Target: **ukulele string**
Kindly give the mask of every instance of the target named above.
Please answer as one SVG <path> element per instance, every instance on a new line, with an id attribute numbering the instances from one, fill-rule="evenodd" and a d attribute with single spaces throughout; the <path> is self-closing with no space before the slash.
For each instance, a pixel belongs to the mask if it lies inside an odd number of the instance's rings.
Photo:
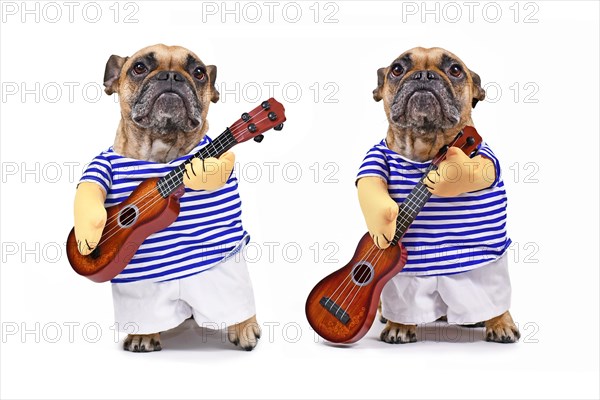
<path id="1" fill-rule="evenodd" d="M 350 308 L 354 300 L 360 291 L 360 289 L 363 287 L 362 286 L 358 286 L 357 284 L 358 288 L 355 292 L 352 298 L 346 307 L 346 308 Z M 386 249 L 380 251 L 380 255 L 379 256 L 376 260 L 371 263 L 375 272 L 377 265 L 379 261 L 383 255 Z M 365 270 L 359 279 L 359 282 L 367 276 L 369 276 L 365 274 L 369 272 L 370 271 L 366 270 Z M 423 200 L 427 194 L 420 189 L 422 188 L 416 189 L 424 196 L 420 198 L 417 199 L 422 200 Z M 355 288 L 351 288 L 351 294 L 354 289 Z"/>
<path id="2" fill-rule="evenodd" d="M 345 291 L 347 287 L 352 281 L 352 270 L 348 275 L 340 284 L 332 294 L 330 298 L 334 301 L 333 297 L 335 294 L 342 286 L 346 282 L 346 284 L 343 289 L 338 299 L 342 296 Z M 365 255 L 363 259 L 369 260 L 367 259 L 375 252 L 379 250 L 383 251 L 384 249 L 380 249 L 372 242 L 371 246 Z M 399 214 L 398 219 L 401 219 L 403 223 L 407 223 L 411 220 L 407 216 L 403 214 Z M 394 238 L 396 238 L 400 233 L 401 227 L 397 227 L 395 231 Z M 369 270 L 364 270 L 363 274 L 367 272 Z M 365 277 L 361 275 L 360 280 Z M 348 279 L 347 283 L 345 279 Z M 410 216 L 411 218 L 414 216 Z"/>
<path id="3" fill-rule="evenodd" d="M 158 183 L 159 192 L 150 191 L 132 204 L 139 206 L 136 214 L 124 218 L 122 225 L 126 225 L 147 211 L 164 198 L 159 191 L 166 188 L 171 190 L 179 186 L 174 177 L 168 177 L 165 183 Z M 118 233 L 120 228 L 126 228 L 126 226 L 120 226 L 117 222 L 115 225 L 115 220 L 119 218 L 120 214 L 116 214 L 111 222 L 114 225 L 104 233 L 103 238 L 98 245 L 102 244 Z M 215 150 L 220 151 L 225 149 L 232 143 L 234 143 L 235 137 L 228 139 L 228 141 L 223 143 L 219 143 L 219 147 L 215 147 Z M 144 202 L 142 199 L 150 195 L 154 196 Z M 197 158 L 196 154 L 190 158 Z M 183 162 L 189 162 L 189 159 Z M 145 204 L 140 205 L 143 201 Z"/>
<path id="4" fill-rule="evenodd" d="M 425 185 L 417 188 L 415 192 L 418 200 L 423 201 L 429 194 L 427 189 Z M 432 163 L 427 169 L 423 177 L 420 179 L 419 183 L 423 183 L 430 171 L 437 169 L 436 163 Z M 410 214 L 414 213 L 414 215 L 410 215 L 410 219 L 414 219 L 420 210 L 413 209 L 410 204 L 403 202 L 408 208 L 411 212 Z M 350 308 L 354 300 L 360 291 L 363 286 L 355 285 L 358 286 L 356 292 L 346 307 L 346 308 Z M 373 261 L 371 265 L 373 266 L 374 272 L 377 267 L 379 260 L 383 254 L 383 250 L 377 260 Z M 365 269 L 358 280 L 359 282 L 366 277 L 370 270 Z M 459 147 L 462 149 L 466 144 L 466 143 Z M 397 232 L 394 238 L 401 233 Z M 346 299 L 340 305 L 341 308 Z M 351 291 L 355 290 L 351 287 Z"/>
<path id="5" fill-rule="evenodd" d="M 373 266 L 373 274 L 377 268 L 377 264 L 383 255 L 385 250 L 380 249 L 376 259 L 371 262 L 367 259 L 373 254 L 372 250 L 379 248 L 372 244 L 370 250 L 364 258 L 368 262 Z M 344 288 L 338 297 L 338 299 L 342 296 L 350 282 L 352 281 L 352 277 L 353 271 L 351 270 L 347 277 L 342 282 L 331 296 L 333 302 L 335 302 L 332 297 L 347 279 L 350 278 L 344 287 Z M 424 185 L 416 189 L 417 200 L 424 200 L 428 192 Z M 418 213 L 417 209 L 412 209 L 411 204 L 402 202 L 402 205 L 405 205 L 411 211 L 409 214 L 409 219 L 404 219 L 404 222 L 408 222 L 410 219 L 414 219 Z M 419 181 L 419 183 L 423 183 L 430 171 L 435 170 L 436 166 L 433 162 L 427 169 L 423 176 Z M 350 291 L 338 305 L 338 309 L 336 313 L 340 311 L 343 307 L 343 304 L 355 289 L 351 285 Z M 367 277 L 370 272 L 370 268 L 365 268 L 359 277 L 355 282 L 360 282 Z M 346 307 L 349 308 L 360 291 L 363 286 L 356 284 L 357 288 L 354 295 Z M 395 240 L 401 229 L 398 228 L 394 236 Z M 460 147 L 462 150 L 466 143 L 465 143 Z M 410 215 L 415 211 L 415 215 Z M 419 197 L 420 194 L 423 197 Z"/>
<path id="6" fill-rule="evenodd" d="M 243 122 L 236 122 L 229 128 L 231 136 L 226 143 L 222 144 L 220 149 L 217 149 L 217 151 L 223 150 L 231 144 L 237 142 L 238 139 L 242 137 L 242 135 L 236 135 L 246 130 L 243 126 Z M 164 189 L 165 185 L 170 191 L 175 188 L 181 184 L 174 180 L 176 176 L 171 176 L 166 179 L 163 183 L 159 182 L 159 184 L 162 186 L 159 188 Z M 254 117 L 261 113 L 265 109 L 260 109 L 254 115 L 250 115 L 250 118 Z M 202 158 L 200 154 L 196 154 L 190 158 Z M 188 159 L 183 162 L 179 167 L 190 162 L 192 162 Z M 259 123 L 267 119 L 268 115 L 266 117 L 254 123 Z M 235 130 L 239 127 L 239 130 Z M 215 141 L 210 143 L 215 143 L 216 139 Z M 173 186 L 170 185 L 173 184 Z"/>
<path id="7" fill-rule="evenodd" d="M 333 298 L 339 289 L 344 286 L 342 290 L 338 299 L 342 296 L 348 286 L 352 281 L 352 275 L 353 271 L 351 270 L 350 272 L 344 279 L 336 289 L 329 297 L 333 302 L 335 302 L 334 298 Z M 373 241 L 363 259 L 368 259 L 375 251 L 380 250 Z M 400 218 L 404 219 L 404 222 L 409 222 L 403 218 L 405 216 L 400 215 Z M 327 306 L 327 301 L 326 304 Z"/>
<path id="8" fill-rule="evenodd" d="M 403 222 L 407 222 L 414 219 L 420 210 L 413 208 L 414 203 L 408 202 L 407 203 L 405 198 L 405 202 L 401 203 L 409 210 L 409 219 Z M 417 200 L 421 201 L 425 200 L 426 196 L 428 195 L 428 191 L 425 186 L 421 186 L 416 189 L 415 193 Z M 437 167 L 432 163 L 427 169 L 423 176 L 419 181 L 419 183 L 423 183 L 429 173 Z M 349 308 L 360 291 L 363 286 L 355 285 L 358 286 L 354 295 L 346 307 Z M 383 251 L 381 251 L 378 258 L 371 263 L 375 272 L 378 262 L 383 255 Z M 359 282 L 363 279 L 368 276 L 369 270 L 365 269 L 357 281 Z M 397 229 L 394 239 L 401 233 L 401 229 Z M 346 299 L 346 297 L 340 306 L 341 308 Z M 351 286 L 351 292 L 355 289 Z M 407 229 L 407 227 L 403 229 Z"/>
<path id="9" fill-rule="evenodd" d="M 394 240 L 397 241 L 402 237 L 402 231 L 407 229 L 410 225 L 409 222 L 405 228 L 403 224 L 407 222 L 411 219 L 413 220 L 421 209 L 413 208 L 409 202 L 403 202 L 401 205 L 402 208 L 407 210 L 409 216 L 409 220 L 404 219 L 404 223 L 397 228 L 394 236 Z M 435 158 L 426 171 L 420 181 L 422 183 L 431 170 L 437 169 L 437 165 L 441 160 L 441 156 Z M 415 192 L 418 200 L 423 201 L 428 194 L 428 190 L 423 187 L 418 187 Z M 351 269 L 350 273 L 342 282 L 331 297 L 333 297 L 335 293 L 343 284 L 346 279 L 350 278 L 338 298 L 342 296 L 347 286 L 352 280 L 352 275 L 353 271 Z M 375 274 L 377 267 L 377 265 L 385 250 L 380 249 L 379 256 L 372 262 L 373 270 L 373 274 Z M 357 284 L 358 288 L 348 304 L 345 308 L 349 311 L 355 298 L 360 292 L 361 286 Z M 371 272 L 367 267 L 363 272 L 356 282 L 360 282 Z M 354 289 L 352 286 L 351 291 L 344 299 L 338 306 L 335 315 L 341 310 L 342 310 L 343 304 Z M 374 246 L 373 244 L 364 259 L 368 259 L 371 256 Z M 323 322 L 326 317 L 324 315 L 322 321 Z M 452 146 L 456 141 L 456 140 L 450 145 Z M 464 143 L 460 148 L 464 148 Z M 424 197 L 419 197 L 420 194 Z"/>
<path id="10" fill-rule="evenodd" d="M 107 226 L 113 223 L 113 226 L 103 233 L 103 237 L 98 246 L 104 243 L 118 233 L 120 229 L 128 227 L 126 225 L 127 225 L 147 211 L 160 201 L 165 199 L 160 192 L 161 189 L 172 189 L 178 186 L 174 184 L 171 188 L 169 184 L 162 184 L 160 182 L 156 184 L 159 189 L 158 194 L 152 190 L 148 192 L 131 204 L 137 206 L 137 212 L 130 216 L 126 216 L 121 224 L 126 226 L 120 226 L 117 220 L 122 216 L 118 213 L 116 214 L 107 222 Z M 222 148 L 214 147 L 218 151 L 223 150 L 227 145 L 231 144 L 231 139 L 228 142 L 222 145 Z M 167 180 L 171 180 L 170 176 Z M 177 183 L 174 180 L 173 183 Z M 148 199 L 146 198 L 152 196 Z"/>
<path id="11" fill-rule="evenodd" d="M 240 136 L 235 135 L 241 131 L 234 128 L 229 128 L 232 135 L 226 142 L 221 143 L 216 140 L 209 143 L 213 145 L 218 152 L 223 150 L 240 138 Z M 171 190 L 179 186 L 178 182 L 174 181 L 175 177 L 168 177 L 166 180 L 157 184 L 160 190 L 166 189 Z M 148 195 L 154 194 L 156 196 L 152 199 L 156 199 L 160 200 L 159 195 L 151 191 L 140 198 L 138 202 Z M 189 159 L 180 164 L 175 168 L 180 168 L 182 164 L 185 164 L 189 162 Z M 195 155 L 190 158 L 201 157 L 200 154 Z M 258 115 L 260 113 L 260 109 L 256 114 L 252 115 L 251 117 Z M 145 204 L 152 206 L 155 203 Z M 221 147 L 216 147 L 215 144 L 216 143 Z M 116 218 L 120 217 L 117 214 L 115 217 Z M 138 204 L 136 203 L 132 203 L 133 205 Z M 202 148 L 206 150 L 206 147 Z M 238 126 L 240 126 L 238 122 Z M 234 124 L 232 127 L 236 125 Z"/>
<path id="12" fill-rule="evenodd" d="M 333 302 L 334 300 L 333 298 L 337 292 L 341 288 L 343 284 L 344 286 L 340 295 L 341 296 L 346 289 L 348 285 L 352 282 L 352 270 L 344 279 L 336 289 L 329 297 Z M 367 259 L 376 251 L 379 250 L 386 250 L 380 248 L 376 246 L 374 242 L 372 242 L 370 247 L 365 255 L 362 260 Z M 403 223 L 409 222 L 405 215 L 399 213 L 398 219 L 402 219 Z M 394 234 L 394 239 L 399 233 L 399 227 L 397 227 Z M 347 285 L 344 285 L 345 281 Z M 346 282 L 346 278 L 348 281 Z"/>
<path id="13" fill-rule="evenodd" d="M 355 293 L 347 307 L 347 310 L 356 296 L 364 286 L 358 284 L 354 282 L 360 283 L 363 279 L 365 279 L 371 271 L 370 270 L 367 266 L 356 279 L 353 279 L 353 270 L 351 270 L 346 279 L 349 278 L 348 281 L 338 296 L 338 300 L 344 295 L 349 285 L 350 285 L 349 289 L 342 301 L 338 303 L 338 311 L 344 307 L 343 305 L 355 290 L 355 286 L 357 288 Z M 373 267 L 372 273 L 375 274 L 377 268 L 377 264 L 387 249 L 381 249 L 373 244 L 372 245 L 369 252 L 365 256 L 362 261 L 365 261 Z M 406 222 L 408 222 L 403 214 L 402 219 Z M 373 259 L 369 259 L 372 255 Z M 350 283 L 354 283 L 353 287 Z M 357 265 L 361 263 L 362 262 L 358 262 Z"/>
<path id="14" fill-rule="evenodd" d="M 348 294 L 340 304 L 339 307 L 341 308 L 345 307 L 343 305 L 346 301 L 352 294 L 354 291 L 354 294 L 345 308 L 349 309 L 363 286 L 359 285 L 354 285 L 358 287 L 356 290 L 351 286 Z M 377 253 L 376 259 L 369 261 L 367 256 L 366 258 L 369 263 L 373 266 L 373 275 L 376 271 L 378 266 L 379 261 L 387 249 L 380 249 L 378 255 Z M 424 187 L 419 187 L 415 193 L 418 193 L 417 198 L 419 200 L 423 200 L 427 193 L 423 191 Z M 360 282 L 367 277 L 370 272 L 370 269 L 365 269 L 357 280 L 357 282 Z M 396 233 L 395 237 L 400 233 L 401 229 L 399 228 Z M 416 211 L 408 206 L 408 207 L 412 212 Z M 411 219 L 417 215 L 410 215 Z M 424 197 L 418 197 L 420 193 Z M 404 222 L 408 222 L 410 219 L 408 220 L 405 219 Z"/>
<path id="15" fill-rule="evenodd" d="M 143 211 L 144 211 L 150 206 L 154 205 L 156 203 L 152 200 L 159 200 L 163 197 L 159 194 L 157 194 L 153 191 L 149 191 L 133 203 L 131 204 L 138 206 L 138 216 Z M 119 214 L 115 214 L 107 223 L 107 224 L 115 222 L 120 216 Z M 221 148 L 216 148 L 217 151 L 223 150 L 226 147 L 231 143 L 231 139 L 228 139 L 228 142 L 224 143 Z M 169 188 L 169 184 L 165 185 L 160 183 L 160 181 L 156 184 L 160 189 Z M 152 194 L 154 196 L 150 199 L 151 203 L 145 202 L 145 204 L 141 205 L 144 199 Z M 124 220 L 124 224 L 129 223 L 135 216 L 134 214 L 129 220 L 127 219 Z M 110 230 L 106 232 L 105 231 L 104 236 L 113 231 Z M 117 226 L 111 229 L 118 229 L 121 227 Z M 168 181 L 172 178 L 167 178 Z M 180 165 L 176 167 L 177 169 Z M 101 244 L 102 242 L 98 243 Z"/>
<path id="16" fill-rule="evenodd" d="M 249 118 L 247 122 L 242 119 L 237 121 L 229 127 L 230 131 L 231 131 L 240 127 L 249 122 L 254 123 L 250 121 L 252 117 L 254 117 L 259 114 L 263 111 L 267 111 L 271 109 L 269 108 L 261 108 L 254 115 L 250 115 L 251 111 L 248 114 Z M 268 102 L 268 100 L 267 100 L 263 102 Z M 264 120 L 264 119 L 260 121 L 258 122 L 260 122 Z M 262 104 L 261 103 L 261 107 L 262 107 Z"/>
<path id="17" fill-rule="evenodd" d="M 140 216 L 142 212 L 146 211 L 163 198 L 159 191 L 158 195 L 152 191 L 147 193 L 131 205 L 139 205 L 142 199 L 151 194 L 156 194 L 149 202 L 140 206 L 137 213 L 131 216 L 129 220 L 125 219 L 124 224 L 129 222 L 135 218 Z M 234 128 L 235 129 L 230 128 L 231 136 L 227 142 L 220 144 L 221 148 L 215 149 L 219 151 L 223 150 L 232 143 L 234 143 L 244 135 L 239 134 L 245 131 L 245 127 L 240 127 L 240 129 Z M 105 242 L 116 234 L 121 227 L 118 223 L 117 223 L 103 235 L 105 236 L 98 244 L 98 246 Z M 173 189 L 179 186 L 173 177 L 168 177 L 164 184 L 161 185 L 159 180 L 159 189 L 164 189 L 165 185 L 166 185 L 168 189 Z M 115 222 L 120 216 L 118 213 L 111 218 L 113 219 L 106 224 Z M 251 118 L 261 113 L 264 109 L 259 109 L 256 114 L 250 116 Z M 253 123 L 259 123 L 269 118 L 267 117 Z M 200 157 L 200 153 L 191 157 L 192 158 Z M 190 158 L 182 163 L 189 163 Z M 169 186 L 173 183 L 173 187 Z"/>
<path id="18" fill-rule="evenodd" d="M 342 307 L 342 303 L 347 299 L 348 294 L 340 304 L 333 298 L 339 289 L 343 286 L 343 287 L 337 298 L 339 300 L 344 294 L 349 285 L 353 282 L 352 276 L 354 267 L 352 269 L 332 294 L 329 298 L 338 305 L 338 312 Z M 384 249 L 380 249 L 373 242 L 362 260 L 368 260 L 375 252 L 379 251 L 383 254 Z M 359 283 L 364 277 L 363 275 L 368 271 L 368 267 L 361 275 L 357 280 Z M 351 293 L 354 287 L 350 286 L 350 291 Z M 402 216 L 400 217 L 403 219 L 406 217 Z M 356 285 L 360 288 L 362 286 Z M 404 222 L 408 222 L 405 219 Z"/>
<path id="19" fill-rule="evenodd" d="M 235 137 L 235 133 L 239 133 L 240 131 L 233 132 L 242 124 L 238 121 L 232 125 L 229 129 L 232 134 L 232 137 L 234 140 L 238 138 Z M 222 145 L 222 148 L 216 150 L 218 151 L 223 150 L 227 146 L 232 143 L 232 139 L 228 139 L 228 142 Z M 166 182 L 166 184 L 161 184 L 159 181 L 160 189 L 164 189 L 164 187 L 170 188 L 169 184 L 174 182 Z M 138 202 L 148 195 L 153 194 L 152 190 L 137 200 Z M 256 114 L 249 116 L 252 118 L 259 114 L 263 110 L 259 110 Z M 217 140 L 209 142 L 206 146 L 217 141 Z M 182 163 L 184 164 L 189 160 L 186 160 Z M 112 217 L 114 218 L 118 218 L 118 215 Z M 167 181 L 171 180 L 171 178 L 167 178 Z M 132 203 L 132 205 L 137 205 L 137 203 Z M 182 165 L 180 164 L 177 168 L 178 168 Z"/>
<path id="20" fill-rule="evenodd" d="M 136 215 L 131 216 L 129 220 L 125 219 L 124 224 L 129 222 L 140 215 L 151 207 L 163 198 L 160 192 L 157 194 L 152 192 L 148 192 L 144 197 L 149 194 L 153 194 L 155 195 L 150 201 L 143 205 L 139 207 Z M 229 141 L 221 145 L 221 149 L 217 148 L 216 150 L 219 151 L 223 150 L 232 143 L 233 143 L 243 135 L 235 135 L 243 131 L 242 129 L 236 132 L 232 132 L 232 138 L 227 140 Z M 103 235 L 107 236 L 110 232 L 111 234 L 100 241 L 99 245 L 105 242 L 117 233 L 121 226 L 116 224 Z M 178 187 L 177 182 L 168 182 L 175 178 L 169 177 L 166 184 L 167 188 L 172 189 Z M 119 218 L 118 214 L 113 217 L 111 223 L 115 223 L 115 219 Z M 139 204 L 141 199 L 137 199 L 136 203 L 131 203 L 136 205 Z M 265 120 L 267 118 L 263 118 L 263 119 L 256 122 L 259 123 Z M 170 183 L 174 183 L 173 187 L 170 187 Z M 160 188 L 164 188 L 165 185 L 161 185 Z M 189 159 L 183 162 L 186 163 L 190 160 Z M 198 157 L 195 154 L 192 158 Z"/>

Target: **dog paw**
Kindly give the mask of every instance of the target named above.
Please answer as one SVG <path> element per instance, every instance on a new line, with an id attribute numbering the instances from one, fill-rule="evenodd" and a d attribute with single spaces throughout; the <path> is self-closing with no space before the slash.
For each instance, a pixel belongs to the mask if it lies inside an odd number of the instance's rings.
<path id="1" fill-rule="evenodd" d="M 154 334 L 144 335 L 128 335 L 123 343 L 123 349 L 127 351 L 138 352 L 146 352 L 159 351 L 162 349 L 160 340 L 160 336 L 159 332 Z"/>
<path id="2" fill-rule="evenodd" d="M 390 344 L 403 343 L 401 344 L 415 342 L 417 341 L 416 332 L 416 325 L 406 325 L 388 321 L 385 327 L 382 331 L 380 335 L 380 340 Z"/>
<path id="3" fill-rule="evenodd" d="M 243 350 L 249 351 L 253 350 L 256 346 L 261 335 L 261 330 L 259 325 L 257 322 L 255 315 L 247 320 L 238 324 L 228 327 L 228 338 L 230 342 L 237 346 L 239 345 Z"/>
<path id="4" fill-rule="evenodd" d="M 486 334 L 486 341 L 490 342 L 505 343 L 514 343 L 518 341 L 521 335 L 516 325 L 515 325 L 509 312 L 507 311 L 501 315 L 485 322 Z"/>

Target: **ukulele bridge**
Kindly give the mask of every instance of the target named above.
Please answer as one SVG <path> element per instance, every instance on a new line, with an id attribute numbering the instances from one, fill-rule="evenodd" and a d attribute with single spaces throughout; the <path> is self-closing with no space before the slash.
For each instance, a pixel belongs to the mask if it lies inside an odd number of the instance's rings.
<path id="1" fill-rule="evenodd" d="M 319 303 L 337 319 L 343 324 L 346 325 L 350 320 L 349 314 L 332 300 L 327 297 L 322 297 Z"/>

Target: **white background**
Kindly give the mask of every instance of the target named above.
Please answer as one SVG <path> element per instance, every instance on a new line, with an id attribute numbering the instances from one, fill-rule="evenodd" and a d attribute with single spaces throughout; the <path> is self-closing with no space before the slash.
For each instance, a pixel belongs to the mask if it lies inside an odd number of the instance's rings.
<path id="1" fill-rule="evenodd" d="M 1 134 L 2 187 L 1 194 L 1 397 L 6 398 L 60 398 L 325 397 L 598 398 L 598 291 L 599 287 L 598 260 L 598 2 L 473 3 L 349 2 L 275 4 L 271 23 L 265 3 L 150 2 L 75 4 L 71 23 L 67 4 L 26 3 L 39 14 L 24 14 L 22 2 L 2 2 L 1 51 Z M 254 241 L 251 269 L 263 339 L 251 354 L 233 348 L 220 334 L 185 326 L 163 336 L 164 351 L 153 354 L 124 353 L 114 335 L 110 284 L 95 284 L 74 274 L 68 265 L 62 245 L 72 224 L 72 206 L 75 184 L 85 163 L 113 142 L 119 111 L 114 97 L 99 95 L 105 63 L 111 54 L 130 55 L 141 47 L 159 42 L 182 45 L 196 52 L 206 64 L 217 64 L 221 98 L 208 112 L 213 137 L 270 93 L 285 103 L 288 120 L 282 132 L 269 132 L 262 144 L 248 143 L 236 147 L 245 226 Z M 354 176 L 365 152 L 386 133 L 383 105 L 372 100 L 377 68 L 388 65 L 401 52 L 415 46 L 443 46 L 461 57 L 488 88 L 488 99 L 474 109 L 475 126 L 501 159 L 509 197 L 509 233 L 516 245 L 510 250 L 514 316 L 524 337 L 512 346 L 484 342 L 482 330 L 468 331 L 439 326 L 418 332 L 428 340 L 408 345 L 389 345 L 376 340 L 382 326 L 378 321 L 364 339 L 347 349 L 316 341 L 302 312 L 306 295 L 318 280 L 349 260 L 365 228 L 355 195 Z M 277 242 L 272 258 L 267 243 Z M 223 15 L 224 6 L 239 13 Z M 274 165 L 272 178 L 266 163 Z"/>

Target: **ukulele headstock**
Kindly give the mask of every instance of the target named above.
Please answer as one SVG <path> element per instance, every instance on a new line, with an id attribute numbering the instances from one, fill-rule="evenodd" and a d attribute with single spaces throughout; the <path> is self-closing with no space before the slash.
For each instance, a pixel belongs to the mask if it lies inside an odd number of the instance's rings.
<path id="1" fill-rule="evenodd" d="M 452 141 L 452 142 L 442 147 L 432 162 L 436 166 L 444 160 L 449 147 L 457 147 L 463 151 L 467 155 L 471 158 L 475 156 L 479 145 L 483 140 L 474 127 L 470 126 L 465 126 L 456 136 Z"/>
<path id="2" fill-rule="evenodd" d="M 271 129 L 279 131 L 283 128 L 283 124 L 286 120 L 285 113 L 285 109 L 282 104 L 273 98 L 270 98 L 249 112 L 243 113 L 240 119 L 230 126 L 229 129 L 237 143 L 241 143 L 252 139 L 260 143 L 264 137 L 263 133 Z"/>

